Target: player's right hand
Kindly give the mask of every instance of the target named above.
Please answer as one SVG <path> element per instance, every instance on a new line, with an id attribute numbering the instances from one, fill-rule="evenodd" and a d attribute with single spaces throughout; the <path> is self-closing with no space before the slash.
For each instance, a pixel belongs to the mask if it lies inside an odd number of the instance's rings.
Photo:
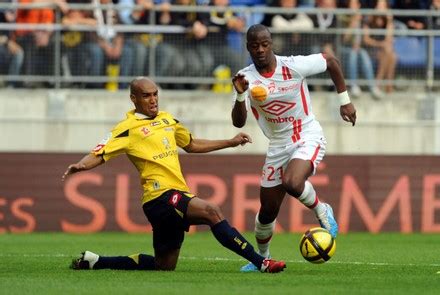
<path id="1" fill-rule="evenodd" d="M 249 87 L 249 82 L 245 77 L 245 75 L 238 73 L 232 78 L 232 82 L 234 87 L 237 92 L 237 93 L 241 94 L 245 92 Z"/>
<path id="2" fill-rule="evenodd" d="M 77 163 L 75 164 L 69 165 L 67 169 L 62 176 L 62 178 L 61 180 L 63 181 L 70 175 L 80 171 L 85 170 L 85 168 L 86 168 L 84 164 Z"/>

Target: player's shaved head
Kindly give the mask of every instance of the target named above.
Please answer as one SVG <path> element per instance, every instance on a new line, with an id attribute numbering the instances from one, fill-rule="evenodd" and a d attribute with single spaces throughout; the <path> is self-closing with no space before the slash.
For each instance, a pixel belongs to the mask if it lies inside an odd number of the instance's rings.
<path id="1" fill-rule="evenodd" d="M 130 98 L 133 103 L 135 107 L 136 112 L 143 114 L 151 118 L 153 118 L 157 115 L 159 110 L 158 105 L 158 94 L 159 92 L 158 87 L 155 82 L 150 79 L 146 77 L 138 77 L 131 81 L 130 86 Z"/>
<path id="2" fill-rule="evenodd" d="M 265 25 L 257 24 L 250 27 L 247 32 L 247 42 L 246 46 L 249 53 L 254 64 L 261 73 L 269 72 L 273 70 L 276 65 L 276 59 L 274 54 L 272 50 L 272 41 L 271 34 L 269 30 Z"/>
<path id="3" fill-rule="evenodd" d="M 133 79 L 130 84 L 130 95 L 136 95 L 136 93 L 138 93 L 141 87 L 149 86 L 157 87 L 156 83 L 150 79 L 146 77 L 138 77 L 134 79 Z"/>
<path id="4" fill-rule="evenodd" d="M 261 24 L 257 24 L 250 26 L 247 32 L 246 38 L 247 36 L 247 41 L 249 41 L 257 37 L 258 34 L 262 32 L 266 32 L 269 37 L 271 37 L 271 34 L 268 28 L 265 26 Z"/>

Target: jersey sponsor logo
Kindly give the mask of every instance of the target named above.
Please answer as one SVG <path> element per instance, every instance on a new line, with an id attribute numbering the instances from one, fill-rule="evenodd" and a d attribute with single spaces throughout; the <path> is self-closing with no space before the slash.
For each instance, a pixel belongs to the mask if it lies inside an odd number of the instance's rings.
<path id="1" fill-rule="evenodd" d="M 174 131 L 174 128 L 172 127 L 167 127 L 163 129 L 166 131 Z"/>
<path id="2" fill-rule="evenodd" d="M 260 105 L 260 108 L 265 112 L 276 116 L 280 116 L 281 115 L 296 105 L 296 103 L 290 102 L 285 102 L 277 100 L 274 100 L 264 105 Z"/>
<path id="3" fill-rule="evenodd" d="M 144 127 L 143 128 L 142 126 L 141 131 L 145 137 L 146 136 L 150 133 L 150 130 L 148 128 Z"/>
<path id="4" fill-rule="evenodd" d="M 262 81 L 258 80 L 256 80 L 252 82 L 252 85 L 258 85 L 262 84 Z"/>
<path id="5" fill-rule="evenodd" d="M 296 84 L 292 84 L 287 86 L 282 86 L 277 88 L 278 92 L 282 93 L 286 93 L 293 90 L 300 88 L 301 83 L 294 83 Z"/>
<path id="6" fill-rule="evenodd" d="M 174 156 L 178 155 L 178 153 L 177 148 L 176 150 L 172 150 L 161 153 L 153 156 L 153 160 L 163 159 L 168 157 L 170 156 Z"/>
<path id="7" fill-rule="evenodd" d="M 175 207 L 177 207 L 178 204 L 182 196 L 180 193 L 175 192 L 169 199 L 168 202 L 169 204 Z"/>
<path id="8" fill-rule="evenodd" d="M 150 125 L 154 127 L 155 126 L 157 126 L 161 124 L 161 122 L 157 121 L 153 121 Z"/>
<path id="9" fill-rule="evenodd" d="M 292 116 L 285 117 L 281 117 L 277 116 L 279 117 L 273 118 L 265 117 L 266 121 L 273 123 L 278 123 L 276 124 L 290 122 L 295 122 L 295 118 Z"/>
<path id="10" fill-rule="evenodd" d="M 170 143 L 168 139 L 169 138 L 164 137 L 162 140 L 163 146 L 164 144 L 165 149 L 170 149 L 171 147 Z"/>
<path id="11" fill-rule="evenodd" d="M 101 140 L 98 144 L 93 150 L 93 152 L 97 152 L 101 150 L 107 143 L 110 139 L 112 134 L 113 133 L 109 132 L 104 139 Z"/>

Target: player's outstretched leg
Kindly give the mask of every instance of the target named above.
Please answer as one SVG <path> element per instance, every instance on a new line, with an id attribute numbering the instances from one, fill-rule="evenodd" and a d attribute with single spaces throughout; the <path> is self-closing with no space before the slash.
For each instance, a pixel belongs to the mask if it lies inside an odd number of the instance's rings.
<path id="1" fill-rule="evenodd" d="M 110 257 L 100 256 L 90 251 L 86 251 L 78 258 L 73 260 L 71 267 L 76 270 L 97 269 L 106 269 L 129 270 L 156 270 L 155 264 L 154 257 L 149 255 L 141 254 L 136 254 L 128 256 L 116 256 Z"/>
<path id="2" fill-rule="evenodd" d="M 244 258 L 248 260 L 254 265 L 262 272 L 267 272 L 272 273 L 281 272 L 286 266 L 284 262 L 266 258 L 262 256 L 255 252 L 253 246 L 234 228 L 230 226 L 226 219 L 221 221 L 211 227 L 212 232 L 218 241 L 225 247 L 231 250 Z"/>
<path id="3" fill-rule="evenodd" d="M 276 220 L 268 224 L 262 224 L 259 219 L 259 214 L 257 214 L 255 220 L 255 235 L 258 249 L 260 255 L 266 258 L 270 258 L 270 252 L 269 248 L 275 226 Z M 240 270 L 242 272 L 254 272 L 259 270 L 254 264 L 250 262 L 242 267 Z"/>
<path id="4" fill-rule="evenodd" d="M 303 193 L 298 197 L 298 200 L 310 209 L 314 211 L 321 226 L 323 228 L 329 231 L 333 238 L 336 238 L 338 231 L 338 226 L 333 214 L 333 210 L 329 204 L 321 202 L 317 196 L 312 184 L 308 181 L 305 181 Z"/>

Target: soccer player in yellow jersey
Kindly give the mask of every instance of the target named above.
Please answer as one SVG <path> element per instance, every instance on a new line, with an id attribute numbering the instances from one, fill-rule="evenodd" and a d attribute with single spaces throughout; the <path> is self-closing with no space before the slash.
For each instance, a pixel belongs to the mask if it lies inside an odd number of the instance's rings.
<path id="1" fill-rule="evenodd" d="M 142 199 L 143 211 L 153 227 L 153 238 L 154 256 L 143 254 L 109 257 L 101 256 L 86 250 L 80 258 L 74 260 L 71 266 L 75 269 L 108 269 L 141 270 L 174 270 L 178 260 L 180 249 L 184 239 L 184 232 L 188 230 L 190 225 L 201 224 L 209 225 L 214 236 L 222 245 L 240 255 L 259 267 L 260 271 L 273 273 L 282 271 L 286 267 L 284 262 L 265 258 L 255 252 L 253 246 L 234 228 L 229 225 L 218 206 L 197 197 L 190 193 L 182 174 L 179 161 L 177 147 L 182 147 L 187 153 L 203 153 L 245 144 L 252 141 L 247 134 L 241 133 L 228 140 L 210 140 L 193 138 L 189 130 L 167 112 L 159 111 L 158 102 L 158 87 L 153 81 L 145 77 L 139 77 L 130 83 L 130 98 L 136 108 L 127 113 L 127 118 L 115 126 L 108 138 L 102 141 L 97 147 L 78 162 L 69 166 L 63 176 L 62 180 L 74 173 L 91 169 L 121 154 L 126 154 L 139 172 L 144 191 Z"/>

